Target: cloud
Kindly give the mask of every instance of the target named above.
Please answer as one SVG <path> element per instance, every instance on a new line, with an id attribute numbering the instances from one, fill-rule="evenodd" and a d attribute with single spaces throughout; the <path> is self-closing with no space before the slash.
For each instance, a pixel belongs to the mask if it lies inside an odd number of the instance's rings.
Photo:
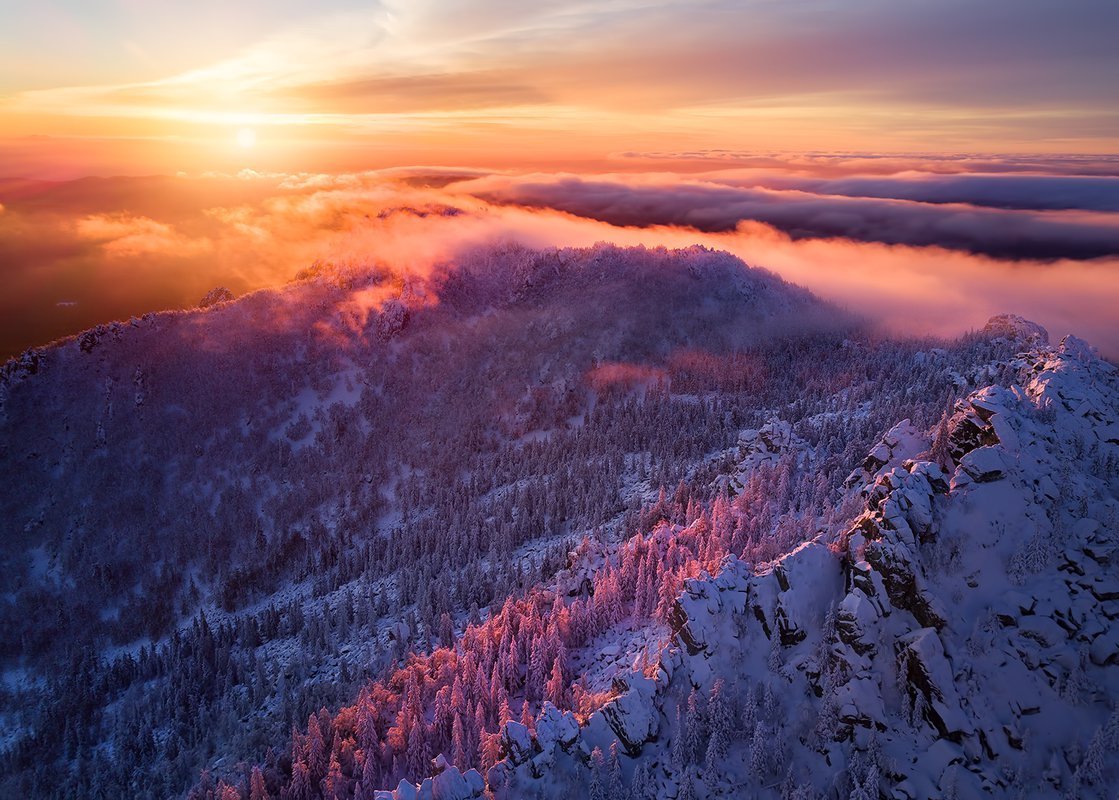
<path id="1" fill-rule="evenodd" d="M 509 72 L 481 70 L 475 72 L 422 74 L 399 76 L 375 76 L 321 82 L 282 89 L 275 94 L 277 98 L 294 102 L 303 111 L 333 114 L 343 113 L 364 114 L 375 108 L 379 113 L 401 113 L 425 111 L 435 108 L 449 110 L 535 105 L 548 101 L 546 93 L 524 81 L 524 76 Z"/>
<path id="2" fill-rule="evenodd" d="M 212 244 L 207 238 L 192 238 L 177 232 L 172 226 L 144 217 L 120 213 L 91 215 L 76 221 L 76 232 L 80 238 L 98 242 L 105 253 L 111 256 L 130 257 L 155 254 L 173 257 L 189 257 L 212 250 Z"/>
<path id="3" fill-rule="evenodd" d="M 174 59 L 171 74 L 126 82 L 109 80 L 102 58 L 83 57 L 66 80 L 12 85 L 0 103 L 15 126 L 33 117 L 51 128 L 21 131 L 99 135 L 141 119 L 153 137 L 194 136 L 241 124 L 275 127 L 323 142 L 375 134 L 378 146 L 390 132 L 410 139 L 411 151 L 447 152 L 467 126 L 494 158 L 514 158 L 529 145 L 526 134 L 546 128 L 550 135 L 539 151 L 583 156 L 593 143 L 610 142 L 597 150 L 678 148 L 683 140 L 701 149 L 732 142 L 802 148 L 866 146 L 963 149 L 1004 147 L 1112 151 L 1119 134 L 1113 32 L 1119 24 L 1119 6 L 1109 0 L 1079 0 L 1075 12 L 1049 0 L 949 0 L 765 3 L 730 0 L 576 3 L 390 1 L 315 14 L 273 13 L 256 40 L 244 41 L 234 54 L 200 46 L 188 69 Z M 41 69 L 72 56 L 47 40 L 36 65 Z M 50 26 L 20 24 L 29 11 L 16 13 L 16 29 L 50 30 Z M 440 132 L 438 147 L 424 136 L 435 128 Z M 135 74 L 118 66 L 112 77 Z"/>
<path id="4" fill-rule="evenodd" d="M 1010 211 L 949 202 L 929 203 L 905 199 L 817 194 L 802 189 L 773 189 L 760 186 L 736 186 L 671 176 L 656 176 L 494 175 L 454 184 L 453 190 L 492 202 L 554 209 L 620 226 L 679 225 L 706 232 L 731 231 L 744 221 L 764 222 L 796 238 L 843 238 L 867 242 L 940 247 L 1011 259 L 1087 259 L 1119 254 L 1119 216 L 1078 211 Z M 895 193 L 925 194 L 933 190 L 920 180 L 895 180 L 889 190 Z M 1031 188 L 1003 183 L 1002 188 L 1023 198 Z M 980 191 L 982 184 L 964 187 L 942 184 L 942 191 Z M 1109 202 L 1107 190 L 1089 192 L 1102 204 Z"/>
<path id="5" fill-rule="evenodd" d="M 922 153 L 918 154 L 854 152 L 798 153 L 730 150 L 726 149 L 699 149 L 687 151 L 626 151 L 616 155 L 623 162 L 649 162 L 654 165 L 675 166 L 674 162 L 695 162 L 720 169 L 715 173 L 697 173 L 705 177 L 724 177 L 738 175 L 743 178 L 780 176 L 822 180 L 843 177 L 900 176 L 904 173 L 923 175 L 1013 174 L 1020 173 L 1054 176 L 1119 176 L 1119 156 L 1102 154 L 1010 154 Z"/>
<path id="6" fill-rule="evenodd" d="M 663 174 L 604 179 L 599 176 L 478 176 L 472 171 L 426 170 L 336 175 L 264 175 L 166 179 L 157 186 L 130 178 L 71 182 L 12 199 L 0 221 L 0 258 L 6 266 L 7 293 L 0 300 L 0 348 L 8 353 L 104 321 L 156 309 L 192 306 L 211 287 L 224 284 L 238 293 L 284 283 L 315 261 L 387 270 L 403 283 L 495 242 L 515 242 L 530 247 L 589 246 L 603 240 L 620 245 L 685 247 L 696 244 L 727 250 L 897 332 L 952 335 L 980 326 L 994 313 L 1013 311 L 1044 323 L 1055 336 L 1072 331 L 1119 357 L 1119 333 L 1114 324 L 1114 308 L 1119 307 L 1119 258 L 1011 260 L 942 247 L 790 234 L 767 222 L 747 221 L 703 230 L 686 224 L 720 219 L 709 192 L 740 190 Z M 571 198 L 590 191 L 600 209 L 634 215 L 642 224 L 613 224 L 552 207 L 492 203 L 474 193 L 480 186 L 521 190 L 522 184 L 566 191 Z M 852 217 L 851 198 L 810 197 L 812 206 L 792 205 L 801 222 L 821 215 L 855 233 L 869 228 Z M 1018 216 L 1021 212 L 968 208 L 960 228 L 976 241 L 1013 230 L 974 212 Z M 370 308 L 386 299 L 377 291 L 356 296 L 338 313 L 359 326 Z M 926 213 L 957 209 L 897 200 L 916 220 L 896 219 L 903 230 L 919 230 Z M 703 199 L 698 217 L 679 212 L 682 197 Z M 676 210 L 668 225 L 649 216 L 663 207 Z M 1068 212 L 1048 212 L 1061 220 L 1084 220 Z M 77 305 L 59 309 L 58 300 L 76 301 Z"/>
<path id="7" fill-rule="evenodd" d="M 831 179 L 786 175 L 782 176 L 764 175 L 743 178 L 712 176 L 713 181 L 733 186 L 763 186 L 767 188 L 796 189 L 817 194 L 909 200 L 926 203 L 944 204 L 953 203 L 1015 210 L 1062 210 L 1119 211 L 1119 175 L 1064 175 L 988 173 L 948 174 L 906 172 L 901 174 L 872 176 L 860 175 Z"/>

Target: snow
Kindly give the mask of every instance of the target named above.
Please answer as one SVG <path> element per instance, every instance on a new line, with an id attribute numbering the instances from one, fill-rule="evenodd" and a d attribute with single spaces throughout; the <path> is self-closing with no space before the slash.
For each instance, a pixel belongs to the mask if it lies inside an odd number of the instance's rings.
<path id="1" fill-rule="evenodd" d="M 992 321 L 995 329 L 1035 347 L 1020 357 L 1021 387 L 977 390 L 953 419 L 953 442 L 964 451 L 950 477 L 932 462 L 919 460 L 932 438 L 905 421 L 886 434 L 849 481 L 849 491 L 864 496 L 867 510 L 839 540 L 846 547 L 841 559 L 820 540 L 810 541 L 755 574 L 734 558 L 726 559 L 720 572 L 686 581 L 672 618 L 674 642 L 661 651 L 655 679 L 618 675 L 620 694 L 581 727 L 582 750 L 603 745 L 601 715 L 635 764 L 656 765 L 657 797 L 674 797 L 682 779 L 667 752 L 678 732 L 672 721 L 691 689 L 703 694 L 722 678 L 741 696 L 763 686 L 782 710 L 778 747 L 813 794 L 833 792 L 836 781 L 875 760 L 885 795 L 896 798 L 1049 796 L 1068 791 L 1088 738 L 1106 719 L 1119 692 L 1118 582 L 1114 569 L 1119 511 L 1114 485 L 1094 471 L 1092 459 L 1070 457 L 1093 441 L 1097 454 L 1119 459 L 1119 442 L 1112 440 L 1119 399 L 1115 370 L 1075 343 L 1049 347 L 1040 328 L 1009 318 Z M 550 774 L 568 774 L 561 752 L 533 772 L 500 764 L 499 799 L 546 791 Z M 780 780 L 760 779 L 734 765 L 750 763 L 749 748 L 733 745 L 725 769 L 741 782 L 725 796 L 775 797 Z M 829 703 L 836 727 L 832 743 L 818 750 L 796 720 L 817 721 Z M 743 436 L 747 458 L 766 458 L 789 439 L 764 442 L 760 429 Z M 720 784 L 703 779 L 708 796 L 721 796 Z M 609 661 L 619 648 L 613 644 L 597 649 Z M 541 719 L 548 742 L 555 721 Z M 834 613 L 835 631 L 828 630 L 827 614 Z"/>

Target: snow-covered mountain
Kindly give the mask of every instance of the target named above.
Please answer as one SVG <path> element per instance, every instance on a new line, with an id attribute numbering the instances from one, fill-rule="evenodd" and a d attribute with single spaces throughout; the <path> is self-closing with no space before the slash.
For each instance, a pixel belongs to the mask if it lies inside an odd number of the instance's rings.
<path id="1" fill-rule="evenodd" d="M 562 797 L 571 773 L 588 772 L 588 787 L 613 781 L 594 756 L 621 744 L 623 783 L 643 797 L 1049 797 L 1110 797 L 1119 774 L 1119 624 L 1119 573 L 1116 569 L 1119 460 L 1119 383 L 1115 369 L 1072 336 L 1052 348 L 1040 342 L 1013 361 L 1021 383 L 978 390 L 959 403 L 944 429 L 922 436 L 905 420 L 890 431 L 848 483 L 865 501 L 865 510 L 840 534 L 823 533 L 772 563 L 750 566 L 729 554 L 716 571 L 687 581 L 670 617 L 673 635 L 649 667 L 614 677 L 618 695 L 587 720 L 576 735 L 559 736 L 548 708 L 530 737 L 516 722 L 505 725 L 502 760 L 488 775 L 499 796 Z"/>
<path id="2" fill-rule="evenodd" d="M 1115 566 L 1119 500 L 1119 376 L 1075 337 L 1052 347 L 1043 328 L 1008 315 L 955 342 L 888 339 L 800 290 L 718 252 L 596 249 L 567 251 L 486 250 L 426 276 L 318 266 L 284 289 L 95 330 L 7 363 L 0 387 L 5 520 L 3 794 L 47 796 L 192 796 L 222 798 L 550 798 L 1107 796 L 1119 741 Z"/>
<path id="3" fill-rule="evenodd" d="M 990 328 L 1014 324 L 1013 337 L 1031 348 L 1010 361 L 1018 381 L 973 391 L 933 430 L 922 432 L 905 419 L 887 433 L 845 483 L 864 508 L 847 527 L 820 533 L 774 561 L 751 565 L 731 553 L 684 583 L 659 626 L 639 613 L 623 614 L 577 656 L 591 682 L 607 688 L 589 714 L 560 710 L 546 699 L 539 714 L 501 725 L 496 762 L 486 773 L 460 770 L 441 755 L 433 762 L 433 776 L 417 784 L 402 782 L 394 791 L 357 793 L 396 800 L 494 797 L 859 797 L 1108 797 L 1119 772 L 1119 625 L 1119 573 L 1115 568 L 1119 506 L 1119 373 L 1073 336 L 1051 348 L 1035 325 L 999 317 Z M 701 550 L 717 543 L 727 504 L 684 525 L 668 525 L 582 559 L 592 565 L 600 591 L 617 592 L 635 548 L 655 547 L 658 540 L 702 538 Z M 552 615 L 566 614 L 587 578 L 578 566 L 556 578 Z M 771 429 L 744 435 L 746 443 L 791 441 Z M 743 447 L 744 462 L 757 465 L 757 449 Z M 339 714 L 332 730 L 337 739 L 347 736 Z"/>

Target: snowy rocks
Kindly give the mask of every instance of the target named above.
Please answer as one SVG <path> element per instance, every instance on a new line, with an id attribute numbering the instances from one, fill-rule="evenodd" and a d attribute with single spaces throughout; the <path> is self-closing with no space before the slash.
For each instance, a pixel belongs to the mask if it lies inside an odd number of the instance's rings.
<path id="1" fill-rule="evenodd" d="M 742 613 L 746 607 L 750 581 L 750 567 L 732 555 L 724 560 L 720 574 L 714 578 L 706 575 L 685 581 L 683 591 L 674 604 L 669 617 L 669 623 L 675 637 L 693 656 L 712 649 L 713 644 L 711 636 L 715 619 L 726 609 L 734 613 Z"/>
<path id="2" fill-rule="evenodd" d="M 966 472 L 975 482 L 981 483 L 999 480 L 1004 476 L 1006 469 L 1002 451 L 996 448 L 984 445 L 969 452 L 960 460 L 959 468 Z"/>
<path id="3" fill-rule="evenodd" d="M 1082 341 L 1070 336 L 1065 338 L 1057 348 L 1024 355 L 1022 363 L 1027 379 L 1023 387 L 1026 394 L 1042 412 L 1052 415 L 1059 410 L 1070 412 L 1065 419 L 1064 425 L 1079 432 L 1090 441 L 1099 441 L 1111 446 L 1119 445 L 1119 415 L 1116 408 L 1116 368 L 1111 364 L 1093 356 L 1090 350 Z"/>
<path id="4" fill-rule="evenodd" d="M 514 767 L 526 762 L 535 755 L 537 751 L 527 727 L 520 723 L 515 721 L 507 721 L 501 730 L 500 753 L 502 758 L 507 758 Z"/>
<path id="5" fill-rule="evenodd" d="M 775 564 L 773 570 L 782 591 L 778 594 L 775 611 L 775 621 L 782 645 L 791 646 L 807 639 L 808 631 L 819 626 L 822 621 L 822 613 L 841 591 L 843 580 L 839 559 L 825 546 L 815 540 L 802 545 Z"/>
<path id="6" fill-rule="evenodd" d="M 1047 330 L 1042 326 L 1018 315 L 1010 314 L 999 314 L 991 317 L 982 330 L 983 334 L 993 338 L 999 338 L 1014 342 L 1018 342 L 1024 346 L 1036 346 L 1048 344 L 1049 340 Z"/>
<path id="7" fill-rule="evenodd" d="M 962 712 L 960 700 L 955 688 L 952 669 L 945 655 L 943 645 L 936 631 L 932 628 L 922 628 L 900 639 L 898 643 L 899 657 L 911 696 L 915 701 L 918 693 L 923 696 L 927 704 L 926 717 L 942 736 L 958 742 L 965 735 L 972 733 L 973 729 Z"/>
<path id="8" fill-rule="evenodd" d="M 1112 626 L 1095 638 L 1092 642 L 1089 649 L 1089 656 L 1092 663 L 1101 666 L 1119 664 L 1119 627 Z"/>
<path id="9" fill-rule="evenodd" d="M 998 444 L 1000 440 L 989 420 L 991 415 L 981 406 L 973 406 L 965 401 L 961 401 L 957 404 L 955 412 L 949 421 L 949 451 L 953 460 L 958 463 L 967 454 L 978 448 Z"/>
<path id="10" fill-rule="evenodd" d="M 567 751 L 578 739 L 580 732 L 579 724 L 571 712 L 562 712 L 549 702 L 545 702 L 540 716 L 536 723 L 536 739 L 541 750 L 546 751 L 558 745 Z"/>
<path id="11" fill-rule="evenodd" d="M 872 449 L 860 467 L 847 477 L 845 484 L 848 488 L 860 487 L 863 493 L 867 492 L 875 483 L 878 477 L 907 460 L 915 457 L 929 446 L 929 438 L 914 426 L 908 418 L 893 426 Z"/>
<path id="12" fill-rule="evenodd" d="M 840 686 L 836 694 L 836 700 L 839 711 L 838 720 L 848 727 L 885 730 L 888 717 L 882 695 L 881 685 L 876 677 L 869 675 L 861 675 Z"/>
<path id="13" fill-rule="evenodd" d="M 938 466 L 929 462 L 907 461 L 904 466 L 892 469 L 879 477 L 867 493 L 868 511 L 859 519 L 847 538 L 849 563 L 867 562 L 863 573 L 877 572 L 892 606 L 911 612 L 921 625 L 939 628 L 945 624 L 945 616 L 938 602 L 927 590 L 923 569 L 918 556 L 920 543 L 935 539 L 934 497 L 943 490 L 944 476 Z M 868 597 L 877 594 L 868 575 L 863 574 L 864 592 Z"/>
<path id="14" fill-rule="evenodd" d="M 860 588 L 854 588 L 841 602 L 836 617 L 836 626 L 838 637 L 860 655 L 872 655 L 877 651 L 876 628 L 880 614 Z"/>
<path id="15" fill-rule="evenodd" d="M 750 473 L 763 464 L 774 465 L 782 458 L 790 454 L 805 453 L 809 448 L 808 444 L 794 433 L 792 426 L 786 421 L 775 418 L 758 429 L 744 430 L 740 432 L 736 457 L 737 467 L 733 474 L 716 479 L 722 484 L 727 486 L 736 494 L 745 484 Z"/>
<path id="16" fill-rule="evenodd" d="M 1070 334 L 1062 339 L 1058 347 L 1059 351 L 1068 357 L 1085 362 L 1091 362 L 1096 361 L 1098 357 L 1098 353 L 1095 348 L 1082 339 Z"/>
<path id="17" fill-rule="evenodd" d="M 614 688 L 621 693 L 602 708 L 601 712 L 627 753 L 632 756 L 638 755 L 643 745 L 656 736 L 659 724 L 659 713 L 654 701 L 657 686 L 654 681 L 641 675 L 634 675 L 615 677 Z"/>
<path id="18" fill-rule="evenodd" d="M 791 425 L 784 420 L 774 419 L 756 430 L 744 430 L 739 437 L 739 447 L 742 460 L 752 466 L 768 461 L 775 461 L 777 456 L 787 452 L 803 449 L 806 445 L 793 431 Z"/>
<path id="19" fill-rule="evenodd" d="M 879 478 L 868 494 L 868 508 L 878 513 L 887 528 L 896 532 L 908 543 L 914 543 L 919 539 L 924 541 L 931 537 L 934 525 L 932 502 L 935 493 L 930 477 L 936 482 L 938 489 L 944 483 L 943 474 L 934 463 L 908 461 L 905 466 L 893 469 Z"/>
<path id="20" fill-rule="evenodd" d="M 867 543 L 865 551 L 867 562 L 882 575 L 883 583 L 893 606 L 910 612 L 921 625 L 940 629 L 945 623 L 945 615 L 936 599 L 927 589 L 923 573 L 911 548 L 891 537 L 886 536 Z"/>
<path id="21" fill-rule="evenodd" d="M 485 781 L 477 771 L 472 769 L 463 774 L 455 766 L 450 766 L 443 755 L 439 755 L 433 762 L 433 776 L 426 779 L 417 788 L 408 783 L 406 789 L 398 788 L 394 800 L 450 800 L 472 800 L 483 797 L 485 788 Z"/>

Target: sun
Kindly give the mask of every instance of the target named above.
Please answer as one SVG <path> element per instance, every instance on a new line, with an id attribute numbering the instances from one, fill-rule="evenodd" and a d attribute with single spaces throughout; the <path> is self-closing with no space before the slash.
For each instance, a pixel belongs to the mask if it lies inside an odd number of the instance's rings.
<path id="1" fill-rule="evenodd" d="M 254 147 L 257 141 L 257 137 L 255 131 L 250 128 L 240 128 L 236 134 L 236 142 L 241 148 L 248 149 Z"/>

